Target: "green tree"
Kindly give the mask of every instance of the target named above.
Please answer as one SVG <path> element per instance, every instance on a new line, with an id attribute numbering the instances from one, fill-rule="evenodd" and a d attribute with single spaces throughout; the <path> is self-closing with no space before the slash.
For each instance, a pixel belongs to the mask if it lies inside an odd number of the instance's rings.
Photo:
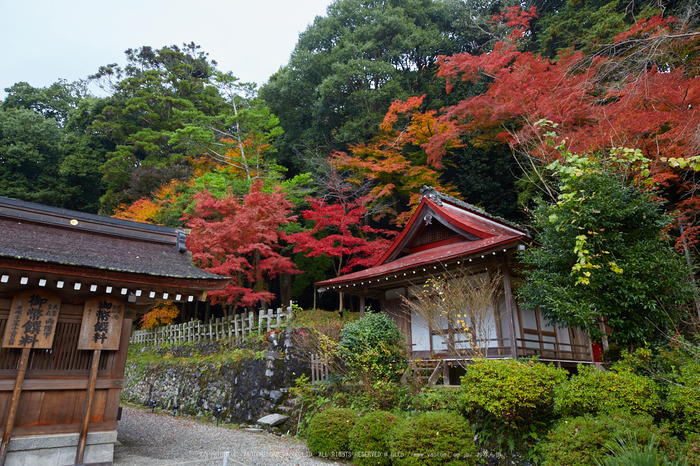
<path id="1" fill-rule="evenodd" d="M 32 175 L 43 176 L 41 182 L 34 182 L 28 192 L 21 180 L 17 180 L 17 186 L 7 188 L 14 196 L 27 200 L 34 200 L 55 206 L 98 213 L 102 174 L 100 170 L 109 146 L 104 140 L 87 129 L 101 111 L 106 100 L 89 95 L 83 82 L 69 83 L 61 80 L 46 88 L 36 88 L 23 81 L 5 89 L 8 94 L 6 100 L 0 104 L 0 110 L 20 109 L 34 112 L 37 117 L 29 117 L 32 121 L 26 131 L 14 132 L 12 144 L 6 139 L 6 144 L 14 145 L 13 151 L 22 142 L 37 149 L 44 160 L 40 169 L 31 169 Z M 45 142 L 38 141 L 35 131 L 28 129 L 36 124 L 49 128 Z M 37 163 L 35 154 L 30 150 L 23 156 L 25 163 Z M 61 140 L 56 140 L 58 130 Z M 44 118 L 41 125 L 38 117 Z M 50 143 L 52 147 L 46 147 L 46 143 Z"/>
<path id="2" fill-rule="evenodd" d="M 684 306 L 692 295 L 686 265 L 673 250 L 664 234 L 669 219 L 662 211 L 653 188 L 641 182 L 649 175 L 640 150 L 612 150 L 607 159 L 572 154 L 564 151 L 565 161 L 552 163 L 548 167 L 557 178 L 559 195 L 552 201 L 540 200 L 533 212 L 533 221 L 540 246 L 530 248 L 522 254 L 526 282 L 519 290 L 525 309 L 539 309 L 548 319 L 564 326 L 579 327 L 587 331 L 593 338 L 606 344 L 602 323 L 612 329 L 611 340 L 622 345 L 637 345 L 656 340 L 671 329 L 684 314 Z"/>
<path id="3" fill-rule="evenodd" d="M 103 167 L 105 194 L 102 198 L 104 209 L 110 213 L 118 204 L 134 202 L 172 179 L 188 179 L 192 174 L 192 168 L 186 157 L 190 152 L 190 147 L 177 141 L 171 142 L 173 135 L 187 123 L 186 117 L 196 112 L 206 115 L 214 115 L 225 103 L 215 86 L 211 85 L 216 63 L 193 42 L 180 48 L 175 45 L 156 49 L 146 46 L 126 51 L 127 65 L 123 68 L 113 64 L 103 67 L 91 78 L 112 94 L 91 128 L 109 140 L 113 146 Z"/>
<path id="4" fill-rule="evenodd" d="M 30 109 L 12 109 L 0 110 L 0 195 L 49 205 L 62 206 L 67 194 L 57 184 L 62 132 L 55 120 L 46 118 Z"/>
<path id="5" fill-rule="evenodd" d="M 427 93 L 430 109 L 444 106 L 447 98 L 443 80 L 437 77 L 436 57 L 466 51 L 475 52 L 492 37 L 473 25 L 475 21 L 469 17 L 470 9 L 462 2 L 454 0 L 338 0 L 329 6 L 327 17 L 317 17 L 312 25 L 301 34 L 288 65 L 275 74 L 261 90 L 260 95 L 280 118 L 285 134 L 279 142 L 282 163 L 304 166 L 303 158 L 308 152 L 328 155 L 333 149 L 346 150 L 347 144 L 363 142 L 371 138 L 393 101 Z"/>

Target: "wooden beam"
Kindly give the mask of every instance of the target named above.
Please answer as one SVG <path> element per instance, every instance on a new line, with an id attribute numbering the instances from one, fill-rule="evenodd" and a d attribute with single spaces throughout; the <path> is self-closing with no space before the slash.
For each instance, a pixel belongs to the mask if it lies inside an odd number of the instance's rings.
<path id="1" fill-rule="evenodd" d="M 22 391 L 49 390 L 84 390 L 88 388 L 89 382 L 88 378 L 78 379 L 61 379 L 48 377 L 46 378 L 33 378 L 31 379 L 25 378 L 22 387 Z M 125 378 L 99 378 L 96 382 L 96 389 L 107 389 L 122 388 L 125 382 Z M 11 379 L 2 379 L 0 382 L 0 392 L 13 390 L 15 381 Z M 90 373 L 87 371 L 79 371 L 84 376 Z"/>

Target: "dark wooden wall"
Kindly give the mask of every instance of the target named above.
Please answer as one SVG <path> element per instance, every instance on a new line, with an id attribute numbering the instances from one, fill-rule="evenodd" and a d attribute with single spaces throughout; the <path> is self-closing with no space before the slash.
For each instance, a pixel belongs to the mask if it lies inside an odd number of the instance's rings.
<path id="1" fill-rule="evenodd" d="M 86 399 L 90 365 L 93 351 L 77 350 L 78 338 L 84 306 L 62 303 L 60 310 L 52 350 L 32 350 L 23 384 L 12 436 L 53 434 L 79 432 Z M 116 430 L 120 395 L 124 382 L 124 371 L 132 323 L 132 319 L 124 319 L 119 351 L 102 351 L 100 359 L 95 392 L 91 410 L 89 432 Z M 0 436 L 4 432 L 22 349 L 2 348 L 0 352 Z M 11 304 L 10 299 L 0 299 L 0 339 L 3 335 Z"/>

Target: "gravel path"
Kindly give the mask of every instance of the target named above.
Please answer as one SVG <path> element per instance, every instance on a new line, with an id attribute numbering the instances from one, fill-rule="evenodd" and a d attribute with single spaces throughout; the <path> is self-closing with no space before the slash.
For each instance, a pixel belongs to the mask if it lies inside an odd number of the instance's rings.
<path id="1" fill-rule="evenodd" d="M 114 447 L 114 466 L 142 466 L 146 465 L 169 466 L 179 465 L 198 466 L 222 466 L 224 452 L 229 451 L 228 465 L 233 466 L 258 466 L 275 464 L 281 466 L 327 466 L 340 463 L 309 456 L 308 450 L 302 442 L 292 438 L 283 438 L 263 432 L 254 432 L 199 423 L 191 419 L 179 417 L 132 408 L 123 408 L 122 417 L 118 425 L 118 440 L 122 444 Z"/>

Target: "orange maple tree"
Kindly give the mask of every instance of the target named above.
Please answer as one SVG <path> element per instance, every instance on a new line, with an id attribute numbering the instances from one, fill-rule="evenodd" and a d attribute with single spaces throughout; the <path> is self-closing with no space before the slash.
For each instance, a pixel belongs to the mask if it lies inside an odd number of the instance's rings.
<path id="1" fill-rule="evenodd" d="M 409 219 L 414 208 L 418 205 L 421 187 L 431 186 L 447 194 L 453 195 L 458 194 L 452 186 L 441 183 L 439 170 L 443 167 L 440 158 L 429 156 L 426 161 L 421 148 L 436 135 L 444 133 L 449 122 L 443 123 L 439 122 L 435 111 L 421 112 L 420 107 L 425 96 L 409 98 L 406 102 L 398 101 L 393 103 L 380 126 L 380 131 L 373 141 L 349 146 L 349 152 L 336 152 L 331 155 L 330 162 L 335 169 L 349 172 L 348 181 L 357 184 L 369 179 L 373 186 L 365 198 L 366 204 L 391 216 L 394 224 L 401 226 Z M 459 141 L 451 140 L 445 143 L 448 148 L 459 147 Z M 375 208 L 383 205 L 383 209 Z"/>

